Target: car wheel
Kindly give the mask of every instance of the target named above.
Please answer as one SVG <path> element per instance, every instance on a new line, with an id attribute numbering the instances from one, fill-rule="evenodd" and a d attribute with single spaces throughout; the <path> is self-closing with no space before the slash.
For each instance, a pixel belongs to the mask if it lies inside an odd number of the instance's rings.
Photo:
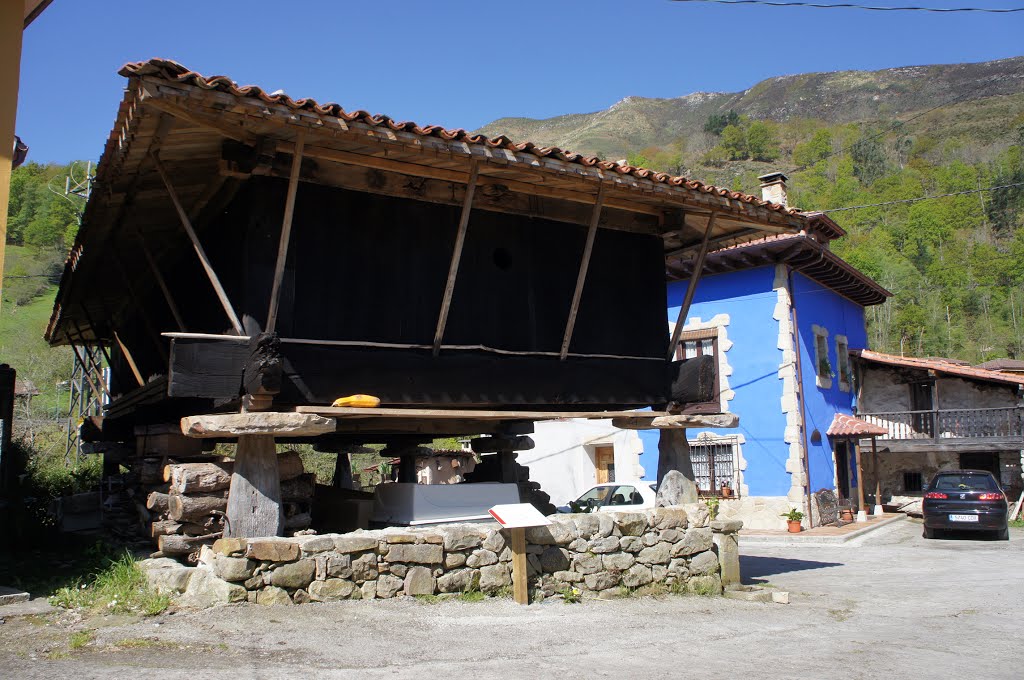
<path id="1" fill-rule="evenodd" d="M 997 540 L 1008 541 L 1009 539 L 1009 531 L 1007 527 L 997 532 Z"/>
<path id="2" fill-rule="evenodd" d="M 928 539 L 934 539 L 936 536 L 936 532 L 933 528 L 925 527 L 923 529 L 923 538 Z"/>

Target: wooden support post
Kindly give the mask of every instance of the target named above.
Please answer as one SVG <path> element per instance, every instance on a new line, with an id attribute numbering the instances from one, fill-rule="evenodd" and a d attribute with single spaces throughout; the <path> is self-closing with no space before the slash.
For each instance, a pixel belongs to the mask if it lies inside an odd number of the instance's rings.
<path id="1" fill-rule="evenodd" d="M 685 295 L 681 305 L 668 350 L 667 360 L 671 361 L 675 358 L 675 354 L 692 300 L 694 296 L 698 282 L 701 276 L 703 265 L 708 249 L 710 237 L 718 213 L 712 212 L 709 217 L 702 242 L 699 250 L 694 260 L 693 267 Z"/>
<path id="2" fill-rule="evenodd" d="M 527 569 L 526 538 L 526 528 L 510 528 L 511 536 L 513 593 L 515 602 L 522 605 L 529 605 Z"/>
<path id="3" fill-rule="evenodd" d="M 409 483 L 413 484 L 417 483 L 416 455 L 402 455 L 400 459 L 398 477 L 398 482 L 403 483 Z"/>
<path id="4" fill-rule="evenodd" d="M 875 498 L 875 503 L 873 509 L 873 515 L 880 517 L 884 512 L 882 507 L 881 498 L 881 475 L 880 462 L 878 457 L 876 436 L 871 438 L 872 443 L 873 465 L 876 479 Z"/>
<path id="5" fill-rule="evenodd" d="M 698 502 L 698 491 L 685 429 L 662 429 L 659 434 L 658 493 L 659 505 L 673 505 Z M 671 484 L 662 484 L 671 472 L 677 472 Z"/>
<path id="6" fill-rule="evenodd" d="M 333 487 L 339 489 L 355 489 L 351 464 L 351 460 L 349 454 L 344 452 L 338 452 L 335 468 L 333 482 Z"/>
<path id="7" fill-rule="evenodd" d="M 858 521 L 865 521 L 861 518 L 865 516 L 866 510 L 864 488 L 865 484 L 862 461 L 861 448 L 859 443 L 854 445 L 856 466 L 858 485 Z"/>
<path id="8" fill-rule="evenodd" d="M 168 286 L 143 236 L 140 228 L 137 233 L 144 256 L 161 290 L 165 300 L 181 332 L 187 332 L 187 328 L 182 316 L 171 294 Z"/>
<path id="9" fill-rule="evenodd" d="M 270 435 L 241 435 L 238 439 L 237 447 L 227 506 L 225 537 L 256 537 L 281 535 L 284 525 L 277 457 L 274 437 Z"/>
<path id="10" fill-rule="evenodd" d="M 479 161 L 471 161 L 469 178 L 459 223 L 454 247 L 433 343 L 433 355 L 438 356 L 446 325 L 463 248 L 478 177 Z"/>
<path id="11" fill-rule="evenodd" d="M 499 459 L 501 474 L 501 483 L 513 484 L 518 482 L 516 468 L 517 453 L 511 449 L 503 449 L 496 452 Z"/>
<path id="12" fill-rule="evenodd" d="M 113 331 L 114 338 L 120 348 L 129 367 L 139 386 L 145 385 L 145 382 L 130 351 L 126 345 L 121 339 L 117 331 Z"/>
<path id="13" fill-rule="evenodd" d="M 598 193 L 589 225 L 587 236 L 572 300 L 561 347 L 560 360 L 564 361 L 567 356 L 573 333 L 581 298 L 587 275 L 600 216 L 604 201 L 605 193 L 605 186 L 602 182 L 598 188 Z"/>
<path id="14" fill-rule="evenodd" d="M 244 335 L 242 325 L 221 283 L 214 270 L 183 206 L 158 155 L 154 152 L 150 154 L 183 226 L 194 248 L 202 266 L 218 298 L 234 329 L 238 335 Z"/>
<path id="15" fill-rule="evenodd" d="M 267 333 L 274 333 L 276 326 L 280 297 L 289 246 L 292 223 L 297 189 L 303 157 L 305 140 L 304 132 L 299 131 L 296 136 L 291 164 L 290 173 L 279 243 L 278 254 L 275 268 L 266 328 Z"/>

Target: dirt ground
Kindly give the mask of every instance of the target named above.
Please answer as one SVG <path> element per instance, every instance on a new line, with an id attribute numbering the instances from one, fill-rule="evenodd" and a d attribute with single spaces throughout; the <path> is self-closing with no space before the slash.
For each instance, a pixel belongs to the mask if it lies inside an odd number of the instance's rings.
<path id="1" fill-rule="evenodd" d="M 149 619 L 108 617 L 85 620 L 66 612 L 6 617 L 0 628 L 0 678 L 194 677 L 273 678 L 346 676 L 426 679 L 440 677 L 564 678 L 568 677 L 789 678 L 910 678 L 968 668 L 972 677 L 1019 678 L 1024 592 L 1020 579 L 1024 556 L 1024 530 L 1011 529 L 1011 542 L 965 539 L 923 541 L 919 524 L 907 520 L 883 528 L 851 544 L 836 546 L 742 546 L 745 583 L 765 583 L 791 593 L 791 605 L 765 604 L 692 596 L 593 601 L 568 606 L 557 600 L 521 608 L 509 600 L 426 603 L 413 600 L 332 603 L 270 608 L 244 604 L 201 611 L 177 610 Z"/>

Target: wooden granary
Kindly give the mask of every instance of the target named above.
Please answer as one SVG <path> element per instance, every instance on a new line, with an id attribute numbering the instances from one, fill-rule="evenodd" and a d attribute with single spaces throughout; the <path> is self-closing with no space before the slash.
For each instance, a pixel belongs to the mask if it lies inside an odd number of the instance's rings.
<path id="1" fill-rule="evenodd" d="M 89 424 L 89 438 L 100 441 L 126 440 L 128 432 L 191 420 L 188 434 L 241 442 L 234 468 L 229 517 L 239 476 L 273 502 L 278 477 L 260 466 L 273 466 L 273 436 L 295 436 L 327 448 L 363 442 L 418 442 L 435 436 L 491 435 L 493 449 L 508 452 L 537 419 L 560 417 L 617 417 L 630 426 L 683 427 L 679 409 L 709 387 L 712 365 L 671 360 L 675 344 L 664 318 L 666 256 L 700 259 L 710 249 L 804 228 L 807 217 L 795 210 L 689 180 L 550 148 L 411 123 L 241 86 L 224 77 L 204 77 L 168 60 L 126 64 L 127 90 L 99 165 L 81 230 L 69 256 L 46 337 L 52 344 L 102 346 L 111 369 L 106 415 Z M 335 397 L 359 393 L 380 397 L 380 408 L 329 408 Z M 281 524 L 270 521 L 245 530 L 278 533 Z M 194 416 L 216 416 L 198 427 Z"/>

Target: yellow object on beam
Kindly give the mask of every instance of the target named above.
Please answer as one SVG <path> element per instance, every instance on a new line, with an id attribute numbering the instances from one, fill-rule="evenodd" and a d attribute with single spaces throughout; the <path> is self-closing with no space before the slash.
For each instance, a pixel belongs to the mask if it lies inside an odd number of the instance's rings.
<path id="1" fill-rule="evenodd" d="M 332 407 L 346 407 L 369 408 L 374 408 L 379 406 L 381 402 L 379 398 L 374 396 L 361 394 L 357 394 L 338 398 L 332 403 Z"/>

